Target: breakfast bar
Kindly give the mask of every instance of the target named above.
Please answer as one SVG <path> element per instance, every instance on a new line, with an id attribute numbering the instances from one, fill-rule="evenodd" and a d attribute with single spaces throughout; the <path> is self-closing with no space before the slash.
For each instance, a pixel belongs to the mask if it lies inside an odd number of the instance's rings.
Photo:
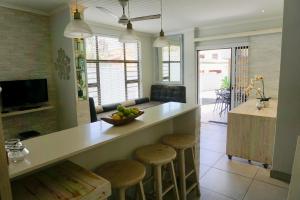
<path id="1" fill-rule="evenodd" d="M 48 168 L 67 160 L 85 169 L 92 171 L 100 165 L 106 162 L 123 159 L 133 159 L 133 152 L 138 148 L 145 145 L 159 143 L 162 136 L 174 133 L 187 134 L 191 134 L 195 135 L 198 141 L 200 132 L 199 123 L 200 123 L 198 106 L 194 104 L 187 104 L 170 102 L 146 109 L 144 114 L 131 123 L 123 126 L 113 126 L 103 121 L 88 124 L 65 130 L 42 136 L 27 140 L 23 142 L 31 153 L 23 161 L 9 164 L 9 173 L 11 180 L 17 180 Z M 199 171 L 199 148 L 196 147 L 196 152 L 195 152 L 197 171 Z M 197 147 L 199 144 L 197 141 Z"/>

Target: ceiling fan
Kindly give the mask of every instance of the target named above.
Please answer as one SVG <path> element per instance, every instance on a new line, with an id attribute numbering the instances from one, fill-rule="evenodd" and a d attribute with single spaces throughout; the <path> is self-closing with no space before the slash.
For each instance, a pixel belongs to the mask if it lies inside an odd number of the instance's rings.
<path id="1" fill-rule="evenodd" d="M 151 15 L 138 17 L 132 18 L 131 19 L 128 15 L 127 17 L 125 10 L 126 6 L 129 6 L 128 1 L 130 0 L 118 0 L 120 4 L 122 7 L 123 12 L 121 17 L 119 17 L 116 15 L 111 11 L 103 7 L 96 6 L 98 7 L 95 8 L 97 8 L 101 11 L 112 16 L 113 17 L 119 21 L 117 22 L 123 25 L 127 25 L 130 19 L 131 22 L 140 21 L 155 19 L 159 19 L 161 16 L 161 14 Z"/>

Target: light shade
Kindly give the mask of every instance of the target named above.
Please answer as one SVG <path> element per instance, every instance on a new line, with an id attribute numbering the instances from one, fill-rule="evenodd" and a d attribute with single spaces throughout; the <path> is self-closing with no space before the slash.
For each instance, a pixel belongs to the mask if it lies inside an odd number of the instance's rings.
<path id="1" fill-rule="evenodd" d="M 131 22 L 129 21 L 127 25 L 127 27 L 125 31 L 126 32 L 123 32 L 119 38 L 119 42 L 124 43 L 134 43 L 138 41 L 138 38 L 134 31 L 133 31 Z"/>
<path id="2" fill-rule="evenodd" d="M 77 9 L 76 12 L 74 14 L 74 20 L 71 21 L 66 27 L 64 32 L 64 36 L 70 38 L 83 38 L 92 37 L 93 35 L 92 31 L 88 24 L 87 24 L 80 18 L 80 14 Z"/>
<path id="3" fill-rule="evenodd" d="M 164 35 L 164 33 L 161 29 L 160 36 L 154 41 L 153 46 L 154 47 L 160 48 L 169 46 L 169 42 Z"/>

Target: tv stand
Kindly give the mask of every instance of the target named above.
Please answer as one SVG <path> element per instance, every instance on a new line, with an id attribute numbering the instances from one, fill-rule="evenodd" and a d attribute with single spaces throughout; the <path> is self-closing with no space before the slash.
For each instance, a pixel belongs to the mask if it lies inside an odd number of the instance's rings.
<path id="1" fill-rule="evenodd" d="M 41 105 L 34 105 L 36 106 L 31 106 L 21 107 L 17 110 L 19 111 L 22 111 L 34 109 L 42 107 Z"/>
<path id="2" fill-rule="evenodd" d="M 2 118 L 14 116 L 18 115 L 22 115 L 24 114 L 36 112 L 43 111 L 47 110 L 54 109 L 54 106 L 49 106 L 50 105 L 46 106 L 42 106 L 35 108 L 23 110 L 16 111 L 6 112 L 8 113 L 3 113 L 1 116 Z"/>

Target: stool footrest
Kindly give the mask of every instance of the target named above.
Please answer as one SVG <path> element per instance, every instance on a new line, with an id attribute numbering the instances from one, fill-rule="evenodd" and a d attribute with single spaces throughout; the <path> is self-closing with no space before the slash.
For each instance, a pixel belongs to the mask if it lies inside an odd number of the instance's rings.
<path id="1" fill-rule="evenodd" d="M 191 170 L 185 177 L 186 179 L 190 176 L 195 173 L 195 170 Z"/>
<path id="2" fill-rule="evenodd" d="M 163 193 L 162 196 L 166 195 L 166 194 L 174 188 L 174 185 L 169 186 Z"/>
<path id="3" fill-rule="evenodd" d="M 150 177 L 143 181 L 143 185 L 145 185 L 154 180 L 154 178 L 155 177 L 151 176 Z"/>
<path id="4" fill-rule="evenodd" d="M 199 183 L 194 183 L 187 189 L 186 193 L 188 194 L 194 189 L 195 189 L 198 184 Z"/>

